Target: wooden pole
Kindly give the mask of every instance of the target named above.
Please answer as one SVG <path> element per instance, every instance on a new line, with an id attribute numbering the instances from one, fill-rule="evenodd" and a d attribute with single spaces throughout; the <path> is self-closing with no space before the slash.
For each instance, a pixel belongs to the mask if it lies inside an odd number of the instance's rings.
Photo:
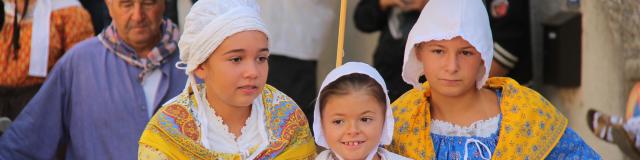
<path id="1" fill-rule="evenodd" d="M 342 65 L 343 58 L 344 54 L 344 40 L 345 26 L 346 20 L 347 4 L 347 0 L 341 0 L 340 11 L 339 24 L 338 39 L 337 50 L 336 63 L 336 67 L 338 67 Z"/>

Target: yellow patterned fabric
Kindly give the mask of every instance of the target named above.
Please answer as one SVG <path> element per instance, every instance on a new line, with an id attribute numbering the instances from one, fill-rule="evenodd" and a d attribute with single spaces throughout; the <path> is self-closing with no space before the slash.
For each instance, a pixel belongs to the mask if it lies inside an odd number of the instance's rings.
<path id="1" fill-rule="evenodd" d="M 201 145 L 200 130 L 193 116 L 194 115 L 192 107 L 196 102 L 193 92 L 187 91 L 179 95 L 173 100 L 166 104 L 153 116 L 142 135 L 140 140 L 139 155 L 139 159 L 228 159 L 232 160 L 241 159 L 241 154 L 223 153 L 209 150 Z M 262 97 L 265 108 L 266 128 L 269 138 L 269 143 L 266 149 L 259 154 L 256 159 L 311 159 L 316 156 L 315 144 L 310 132 L 307 121 L 303 113 L 293 101 L 283 93 L 268 85 L 263 90 Z M 255 148 L 251 152 L 255 152 Z"/>
<path id="2" fill-rule="evenodd" d="M 493 159 L 543 159 L 548 155 L 558 142 L 563 135 L 568 123 L 566 118 L 550 103 L 542 96 L 538 93 L 526 87 L 520 85 L 512 79 L 508 78 L 490 78 L 486 83 L 485 87 L 493 90 L 502 89 L 502 98 L 500 104 L 500 110 L 503 117 L 500 126 L 497 146 L 492 156 Z M 430 96 L 430 88 L 428 82 L 422 84 L 423 90 L 413 89 L 409 91 L 395 101 L 392 105 L 396 121 L 395 125 L 394 138 L 391 145 L 387 146 L 390 151 L 414 159 L 435 159 L 433 143 L 430 134 L 430 129 L 429 125 L 431 122 L 428 99 L 426 98 Z"/>

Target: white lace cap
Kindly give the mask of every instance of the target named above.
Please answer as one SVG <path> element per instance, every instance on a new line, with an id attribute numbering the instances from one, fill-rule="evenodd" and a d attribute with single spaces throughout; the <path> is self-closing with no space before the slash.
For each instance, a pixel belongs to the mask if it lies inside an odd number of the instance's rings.
<path id="1" fill-rule="evenodd" d="M 192 7 L 186 18 L 183 32 L 178 45 L 180 49 L 180 59 L 182 64 L 186 64 L 185 70 L 188 75 L 209 57 L 212 53 L 227 37 L 240 32 L 253 30 L 262 32 L 269 37 L 266 27 L 259 15 L 259 7 L 254 0 L 198 0 Z"/>
<path id="2" fill-rule="evenodd" d="M 424 42 L 435 40 L 448 40 L 459 36 L 468 42 L 479 51 L 484 62 L 485 72 L 482 78 L 478 79 L 476 84 L 477 88 L 481 88 L 487 80 L 491 65 L 493 54 L 493 41 L 487 12 L 481 0 L 430 0 L 427 4 L 409 34 L 405 49 L 402 76 L 405 82 L 417 88 L 421 89 L 421 85 L 418 78 L 424 74 L 423 64 L 417 59 L 415 51 L 415 45 Z"/>
<path id="3" fill-rule="evenodd" d="M 392 109 L 390 105 L 390 101 L 388 96 L 388 92 L 384 80 L 378 72 L 373 68 L 367 64 L 359 62 L 349 62 L 331 71 L 324 80 L 319 91 L 318 92 L 318 96 L 315 104 L 314 113 L 313 130 L 316 144 L 325 148 L 329 148 L 324 135 L 322 126 L 321 122 L 321 118 L 319 106 L 319 94 L 327 85 L 341 77 L 349 74 L 356 73 L 364 74 L 374 79 L 382 88 L 385 94 L 386 98 L 386 108 L 385 119 L 383 129 L 381 136 L 380 144 L 385 145 L 390 145 L 393 135 L 394 125 L 394 121 Z"/>

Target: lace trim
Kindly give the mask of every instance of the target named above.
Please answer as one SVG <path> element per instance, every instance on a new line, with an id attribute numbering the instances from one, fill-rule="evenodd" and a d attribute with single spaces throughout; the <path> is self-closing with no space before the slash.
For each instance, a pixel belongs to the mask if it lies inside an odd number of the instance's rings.
<path id="1" fill-rule="evenodd" d="M 202 94 L 203 99 L 208 111 L 211 111 L 212 119 L 216 121 L 212 122 L 217 126 L 222 127 L 220 128 L 224 131 L 223 134 L 230 138 L 235 142 L 238 143 L 237 138 L 234 134 L 230 133 L 229 128 L 224 122 L 222 118 L 218 115 L 212 105 L 210 105 L 210 104 L 206 98 L 206 93 L 203 89 Z M 245 121 L 245 125 L 241 128 L 241 132 L 240 137 L 246 132 L 249 121 L 250 123 L 253 119 L 252 115 L 251 117 L 250 115 Z M 207 117 L 202 117 L 205 118 Z"/>
<path id="2" fill-rule="evenodd" d="M 485 120 L 480 120 L 475 122 L 468 126 L 461 126 L 440 120 L 432 119 L 431 127 L 430 132 L 434 134 L 442 135 L 447 136 L 453 136 L 470 137 L 475 136 L 485 138 L 489 138 L 492 134 L 497 132 L 499 128 L 500 114 L 496 116 Z"/>

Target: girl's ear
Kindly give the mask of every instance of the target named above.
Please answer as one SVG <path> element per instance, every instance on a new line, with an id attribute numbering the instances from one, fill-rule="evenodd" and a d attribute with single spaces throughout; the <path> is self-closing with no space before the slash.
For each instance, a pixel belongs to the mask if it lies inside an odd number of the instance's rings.
<path id="1" fill-rule="evenodd" d="M 478 71 L 478 75 L 477 79 L 479 80 L 482 79 L 485 73 L 486 72 L 487 72 L 485 67 L 484 66 L 484 62 L 485 64 L 484 60 L 481 60 L 481 61 Z"/>
<path id="2" fill-rule="evenodd" d="M 204 80 L 206 77 L 206 71 L 204 65 L 204 63 L 199 65 L 198 66 L 194 71 L 195 76 L 200 79 Z"/>
<path id="3" fill-rule="evenodd" d="M 413 52 L 414 52 L 416 57 L 418 61 L 422 63 L 422 55 L 420 51 L 420 45 L 415 45 L 414 49 L 413 47 Z"/>

